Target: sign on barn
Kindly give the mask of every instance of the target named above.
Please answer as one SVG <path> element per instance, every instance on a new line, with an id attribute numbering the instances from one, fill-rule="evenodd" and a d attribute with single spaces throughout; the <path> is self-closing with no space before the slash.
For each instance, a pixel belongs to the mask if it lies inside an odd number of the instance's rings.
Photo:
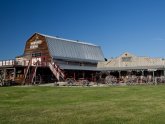
<path id="1" fill-rule="evenodd" d="M 30 48 L 31 49 L 35 49 L 39 47 L 37 46 L 43 42 L 40 40 L 36 40 L 32 42 L 31 41 Z"/>

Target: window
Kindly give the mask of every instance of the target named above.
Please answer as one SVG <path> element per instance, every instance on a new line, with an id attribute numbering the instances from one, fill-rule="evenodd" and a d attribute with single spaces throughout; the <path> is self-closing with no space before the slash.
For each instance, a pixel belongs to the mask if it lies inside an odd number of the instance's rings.
<path id="1" fill-rule="evenodd" d="M 122 61 L 125 62 L 131 62 L 132 57 L 122 57 Z"/>
<path id="2" fill-rule="evenodd" d="M 41 53 L 32 53 L 32 57 L 40 57 L 41 55 Z"/>

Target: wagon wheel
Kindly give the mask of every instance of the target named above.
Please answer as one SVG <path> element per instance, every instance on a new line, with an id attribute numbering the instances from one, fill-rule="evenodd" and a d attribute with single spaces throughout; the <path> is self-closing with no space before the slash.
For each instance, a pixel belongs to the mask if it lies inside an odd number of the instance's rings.
<path id="1" fill-rule="evenodd" d="M 89 86 L 89 81 L 87 80 L 82 80 L 81 83 L 83 86 Z"/>
<path id="2" fill-rule="evenodd" d="M 110 76 L 106 76 L 105 81 L 106 84 L 112 84 L 113 80 L 113 77 L 109 75 Z"/>
<path id="3" fill-rule="evenodd" d="M 105 83 L 105 79 L 104 78 L 100 78 L 96 81 L 98 85 L 99 84 L 104 84 Z"/>
<path id="4" fill-rule="evenodd" d="M 67 82 L 68 85 L 71 86 L 76 82 L 73 78 L 68 78 L 64 81 Z"/>

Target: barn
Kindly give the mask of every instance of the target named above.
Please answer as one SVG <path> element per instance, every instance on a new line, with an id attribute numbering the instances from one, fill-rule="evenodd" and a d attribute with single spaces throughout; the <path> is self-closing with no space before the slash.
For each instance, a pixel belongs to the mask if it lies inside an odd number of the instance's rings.
<path id="1" fill-rule="evenodd" d="M 70 40 L 57 37 L 50 36 L 38 33 L 35 33 L 27 40 L 23 54 L 16 57 L 15 60 L 6 60 L 0 61 L 0 80 L 1 82 L 8 81 L 15 82 L 18 84 L 22 84 L 43 83 L 59 81 L 64 81 L 69 78 L 71 78 L 75 80 L 84 79 L 91 81 L 95 81 L 97 71 L 98 72 L 99 71 L 97 67 L 98 62 L 104 61 L 104 56 L 100 46 L 95 45 L 90 43 L 87 43 L 79 41 Z"/>
<path id="2" fill-rule="evenodd" d="M 23 54 L 18 56 L 13 60 L 4 60 L 0 61 L 0 85 L 7 84 L 31 84 L 47 83 L 56 82 L 74 82 L 78 83 L 80 82 L 87 81 L 101 83 L 113 82 L 118 83 L 146 83 L 150 82 L 157 83 L 165 83 L 165 59 L 161 58 L 155 58 L 139 56 L 126 52 L 115 58 L 105 61 L 105 59 L 101 47 L 93 44 L 79 41 L 70 40 L 38 33 L 34 33 L 26 42 L 25 47 Z"/>

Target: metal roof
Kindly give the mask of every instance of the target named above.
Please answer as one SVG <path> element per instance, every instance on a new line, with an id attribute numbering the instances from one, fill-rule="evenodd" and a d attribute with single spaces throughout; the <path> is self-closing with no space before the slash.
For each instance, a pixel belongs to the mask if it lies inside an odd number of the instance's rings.
<path id="1" fill-rule="evenodd" d="M 156 70 L 164 70 L 165 68 L 165 66 L 161 65 L 156 65 L 154 66 L 143 66 L 129 67 L 110 67 L 102 68 L 98 68 L 99 70 L 110 71 L 120 71 L 133 70 L 153 70 L 151 69 Z"/>
<path id="2" fill-rule="evenodd" d="M 82 66 L 68 65 L 60 65 L 61 70 L 62 69 L 69 70 L 82 70 L 95 71 L 99 71 L 101 70 L 96 67 L 86 66 Z"/>
<path id="3" fill-rule="evenodd" d="M 40 34 L 46 38 L 46 42 L 47 42 L 50 53 L 53 58 L 65 58 L 77 60 L 83 60 L 88 62 L 93 61 L 97 62 L 100 61 L 104 61 L 104 56 L 100 46 L 99 46 L 89 43 L 82 42 L 70 40 L 54 37 L 46 35 Z"/>

